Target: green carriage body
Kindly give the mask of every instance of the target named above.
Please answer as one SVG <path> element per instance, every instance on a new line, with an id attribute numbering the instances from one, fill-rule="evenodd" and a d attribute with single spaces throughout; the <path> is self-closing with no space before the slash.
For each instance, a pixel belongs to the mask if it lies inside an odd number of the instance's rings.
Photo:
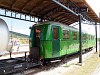
<path id="1" fill-rule="evenodd" d="M 33 47 L 35 47 L 35 40 L 34 36 L 36 35 L 34 32 L 35 29 L 39 29 L 41 30 L 40 35 L 40 57 L 43 57 L 44 59 L 53 58 L 59 57 L 79 51 L 79 34 L 78 29 L 76 29 L 72 27 L 68 26 L 55 22 L 45 22 L 37 25 L 35 25 L 31 28 L 30 39 L 30 48 Z M 95 43 L 95 40 L 93 35 L 88 34 L 84 32 L 82 32 L 82 49 L 87 49 L 85 48 L 93 47 Z"/>

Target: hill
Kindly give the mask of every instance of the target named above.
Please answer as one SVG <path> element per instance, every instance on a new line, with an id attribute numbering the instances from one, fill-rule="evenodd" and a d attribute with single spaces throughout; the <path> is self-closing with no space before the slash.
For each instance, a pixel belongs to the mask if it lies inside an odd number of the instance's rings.
<path id="1" fill-rule="evenodd" d="M 13 41 L 18 40 L 20 44 L 29 44 L 29 35 L 22 34 L 17 32 L 9 31 L 10 37 L 10 39 L 13 39 Z"/>
<path id="2" fill-rule="evenodd" d="M 11 36 L 14 38 L 29 38 L 29 35 L 22 34 L 17 32 L 9 31 L 10 32 L 10 36 Z M 11 35 L 11 34 L 12 34 L 13 35 Z"/>

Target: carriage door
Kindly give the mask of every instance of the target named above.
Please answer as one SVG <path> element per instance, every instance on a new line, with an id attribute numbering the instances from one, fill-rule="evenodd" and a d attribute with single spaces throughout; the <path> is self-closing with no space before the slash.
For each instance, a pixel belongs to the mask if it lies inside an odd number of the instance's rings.
<path id="1" fill-rule="evenodd" d="M 58 57 L 60 54 L 60 44 L 59 31 L 59 26 L 52 26 L 52 39 L 53 37 L 52 42 L 52 49 L 53 51 L 52 50 L 53 57 Z"/>

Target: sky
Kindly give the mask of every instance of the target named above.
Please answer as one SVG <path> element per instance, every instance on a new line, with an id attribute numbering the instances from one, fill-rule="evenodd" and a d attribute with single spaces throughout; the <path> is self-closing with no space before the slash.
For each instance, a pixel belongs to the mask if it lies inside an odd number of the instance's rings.
<path id="1" fill-rule="evenodd" d="M 30 26 L 32 26 L 34 23 L 33 22 L 23 21 L 22 20 L 12 19 L 12 18 L 6 18 L 6 17 L 2 17 L 1 15 L 0 18 L 2 18 L 6 22 L 9 28 L 9 29 L 11 31 L 11 27 L 12 27 L 12 31 L 18 32 L 23 34 L 26 34 L 29 35 L 30 31 L 29 29 Z M 99 17 L 99 12 L 100 12 L 100 4 L 99 3 L 100 3 L 100 0 L 86 0 L 88 3 Z M 86 25 L 84 24 L 84 25 L 82 25 L 82 30 L 85 30 L 87 32 L 91 34 L 95 34 L 95 27 L 90 25 Z M 74 27 L 77 27 L 78 28 L 78 25 Z M 99 29 L 98 29 L 98 32 L 99 32 Z M 99 27 L 98 28 L 99 28 Z M 99 34 L 99 33 L 98 34 Z"/>
<path id="2" fill-rule="evenodd" d="M 98 16 L 99 16 L 100 8 L 100 0 L 86 0 L 89 5 L 90 5 L 97 15 Z"/>
<path id="3" fill-rule="evenodd" d="M 33 25 L 35 23 L 32 22 L 20 20 L 11 18 L 4 17 L 0 16 L 0 18 L 2 18 L 7 24 L 10 32 L 11 31 L 12 31 L 24 34 L 29 35 L 30 31 L 29 27 Z"/>
<path id="4" fill-rule="evenodd" d="M 97 15 L 99 18 L 100 6 L 100 0 L 86 0 L 87 2 L 91 7 Z M 95 26 L 92 25 L 82 24 L 82 30 L 83 30 L 89 33 L 90 34 L 96 35 L 95 34 Z M 97 37 L 100 37 L 100 35 L 99 32 L 100 34 L 99 26 L 97 26 Z M 77 26 L 74 27 L 78 28 L 78 24 Z"/>
<path id="5" fill-rule="evenodd" d="M 91 7 L 97 15 L 99 18 L 100 6 L 100 0 L 86 0 L 87 2 Z M 100 37 L 100 26 L 98 24 L 97 27 L 97 37 Z M 91 27 L 93 28 L 89 27 L 90 31 L 88 32 L 95 33 L 95 27 Z M 86 27 L 85 26 L 85 28 L 86 28 Z M 93 30 L 93 31 L 92 32 L 92 30 Z"/>

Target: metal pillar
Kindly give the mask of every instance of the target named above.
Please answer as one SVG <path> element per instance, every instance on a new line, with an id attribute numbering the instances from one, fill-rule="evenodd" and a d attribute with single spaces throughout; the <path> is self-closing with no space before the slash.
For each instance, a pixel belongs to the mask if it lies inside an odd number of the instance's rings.
<path id="1" fill-rule="evenodd" d="M 10 57 L 11 59 L 12 52 L 10 52 Z"/>
<path id="2" fill-rule="evenodd" d="M 97 51 L 97 23 L 95 23 L 95 33 L 96 39 L 95 37 L 96 43 L 96 53 Z"/>
<path id="3" fill-rule="evenodd" d="M 82 18 L 80 13 L 79 15 L 79 63 L 82 63 L 82 40 L 81 27 L 81 20 Z"/>
<path id="4" fill-rule="evenodd" d="M 99 23 L 99 58 L 100 56 L 100 21 Z M 100 11 L 99 13 L 99 19 L 100 17 Z"/>
<path id="5" fill-rule="evenodd" d="M 27 52 L 25 52 L 25 61 L 27 61 Z"/>
<path id="6" fill-rule="evenodd" d="M 100 56 L 100 22 L 99 24 L 99 58 Z M 100 13 L 99 12 L 99 14 L 100 14 Z"/>
<path id="7" fill-rule="evenodd" d="M 43 22 L 43 18 L 40 18 L 40 22 Z"/>

